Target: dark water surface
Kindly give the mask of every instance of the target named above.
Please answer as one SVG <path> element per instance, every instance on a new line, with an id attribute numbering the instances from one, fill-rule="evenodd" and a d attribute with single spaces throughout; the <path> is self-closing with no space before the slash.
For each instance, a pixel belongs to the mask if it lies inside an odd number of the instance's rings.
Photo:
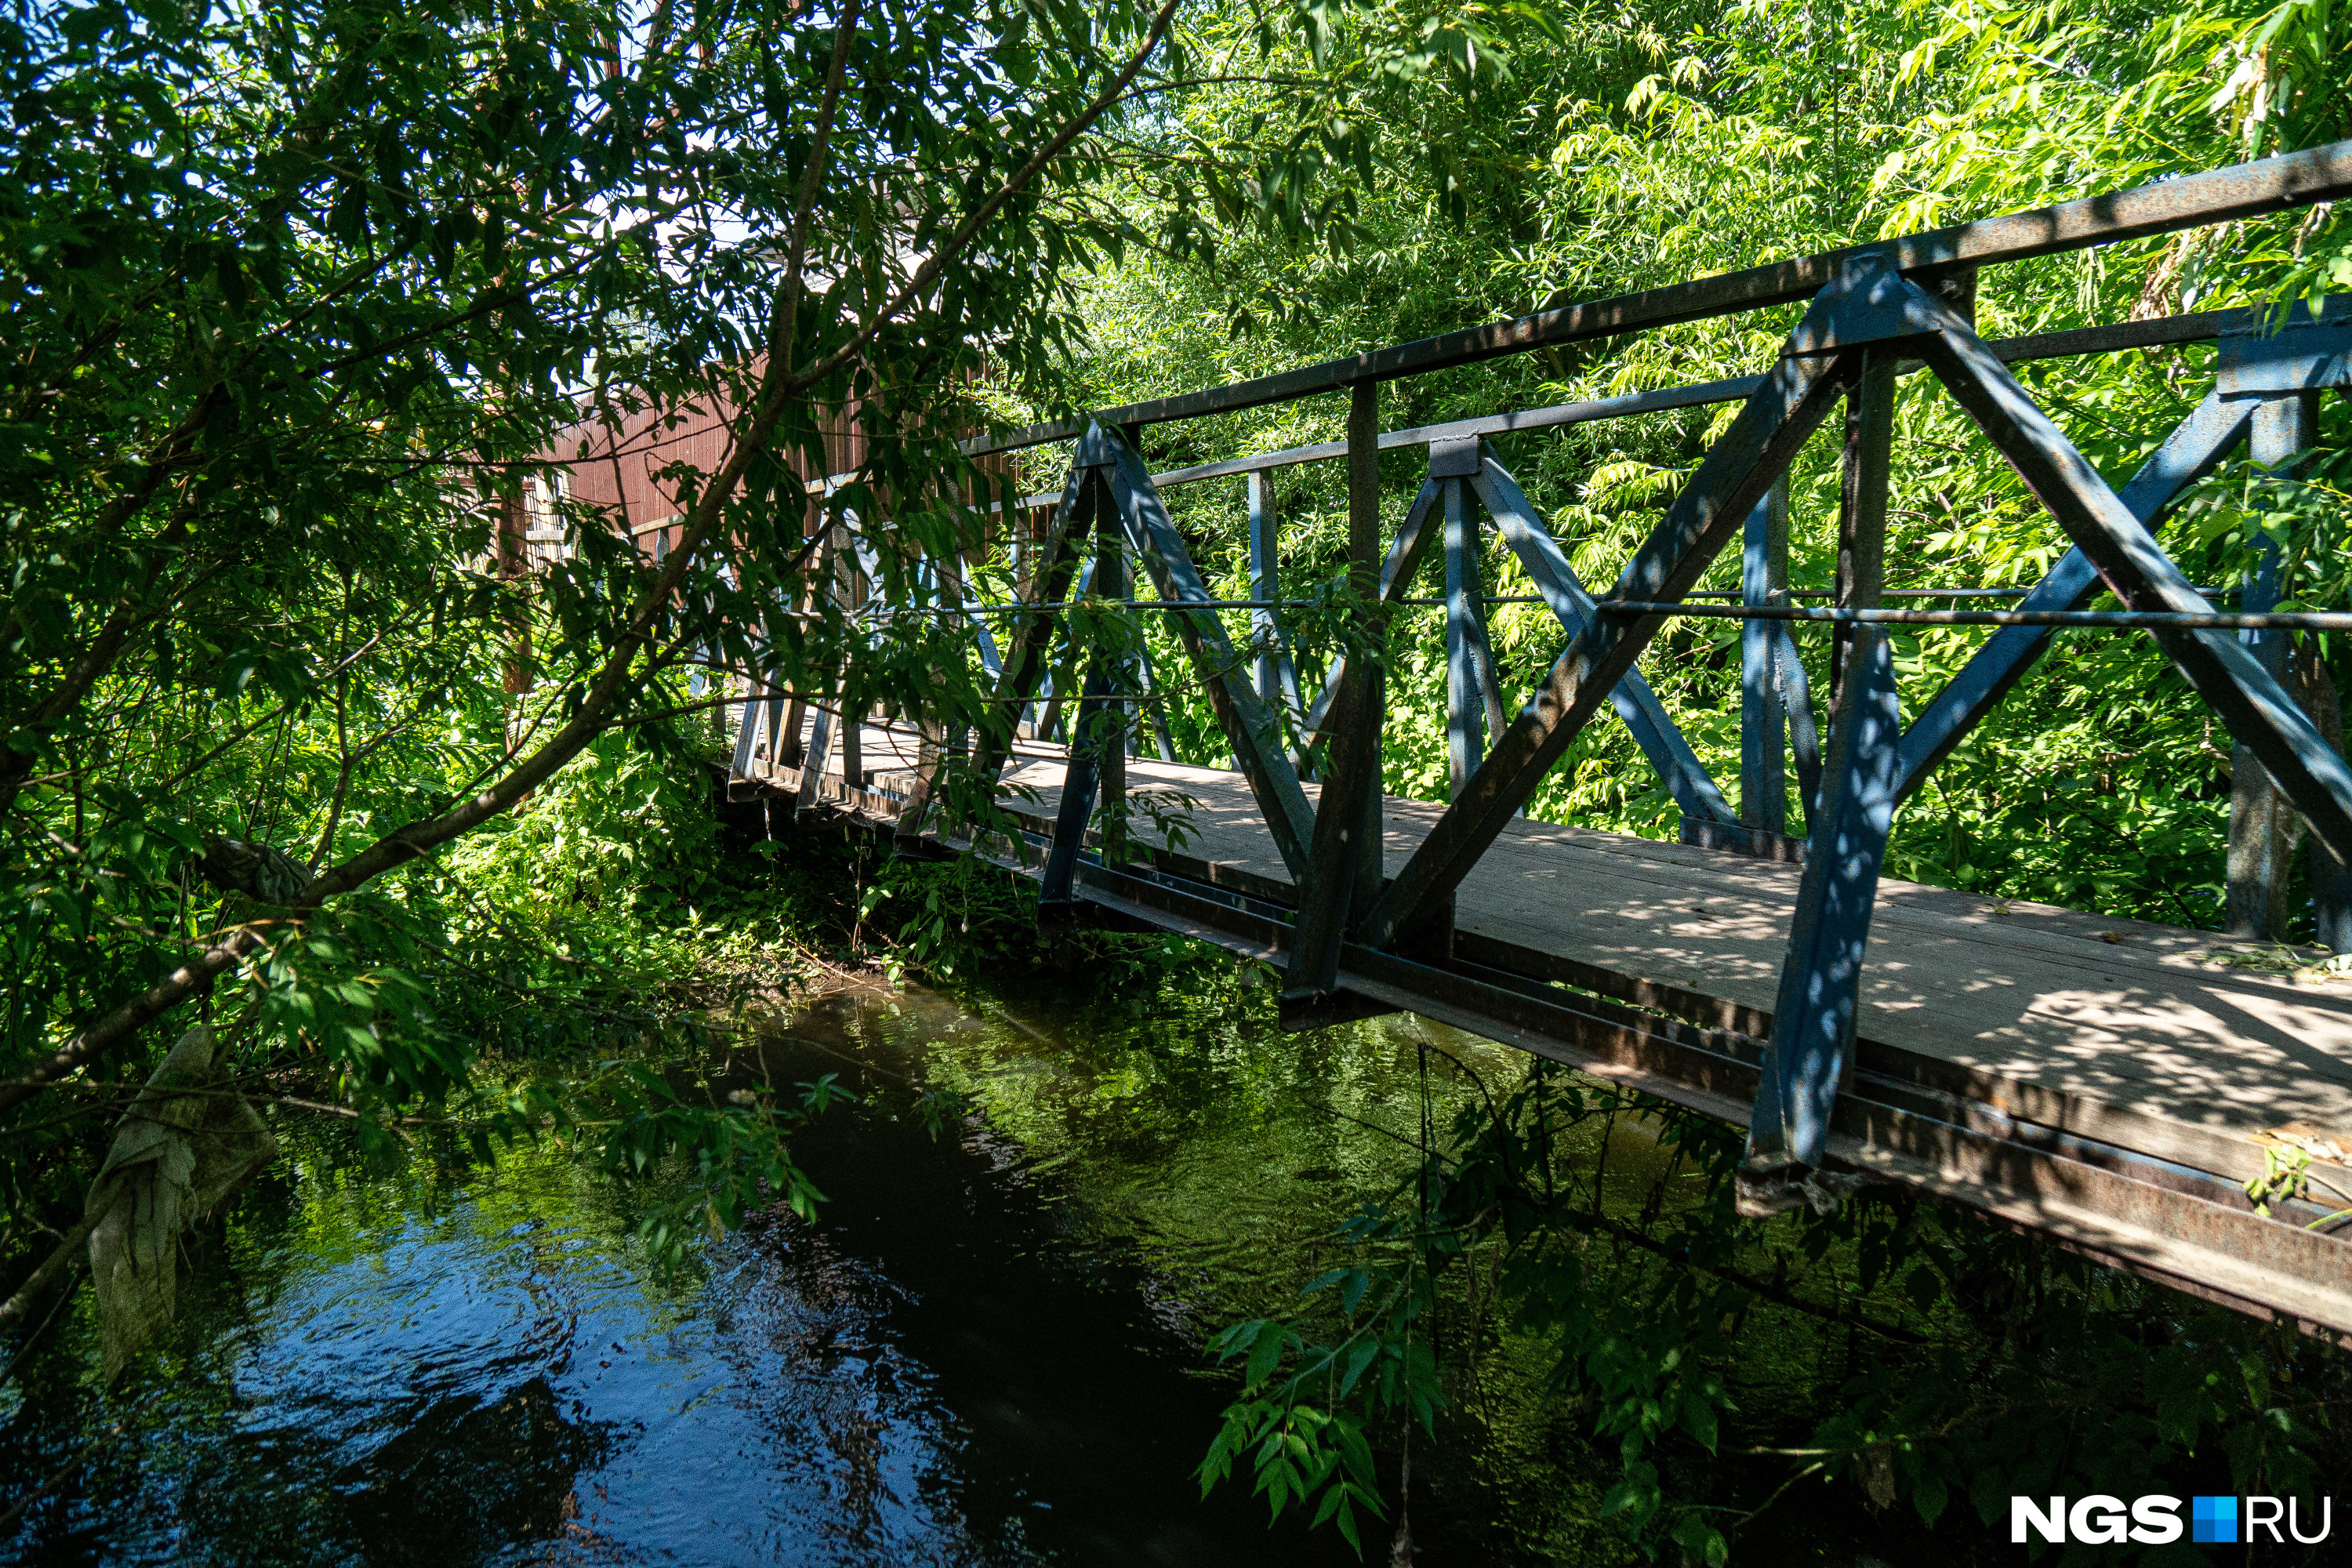
<path id="1" fill-rule="evenodd" d="M 957 1001 L 919 994 L 832 998 L 724 1064 L 715 1083 L 789 1085 L 833 1071 L 860 1100 L 828 1110 L 795 1152 L 828 1199 L 815 1226 L 780 1213 L 705 1247 L 691 1268 L 664 1275 L 632 1239 L 633 1202 L 546 1151 L 483 1170 L 359 1174 L 331 1144 L 336 1131 L 281 1122 L 290 1159 L 242 1199 L 225 1238 L 191 1257 L 173 1343 L 101 1392 L 86 1292 L 17 1385 L 0 1391 L 0 1508 L 63 1469 L 64 1479 L 0 1534 L 0 1562 L 252 1563 L 1312 1563 L 1358 1561 L 1330 1532 L 1273 1528 L 1244 1481 L 1202 1500 L 1192 1475 L 1231 1386 L 1203 1373 L 1202 1340 L 1227 1321 L 1288 1310 L 1334 1224 L 1404 1170 L 1429 1027 L 1404 1017 L 1285 1037 L 1218 981 L 1078 1012 L 1016 997 Z M 1488 1421 L 1477 1452 L 1426 1476 L 1412 1506 L 1424 1561 L 1504 1562 L 1619 1557 L 1585 1522 L 1592 1492 L 1531 1384 Z M 917 1085 L 970 1093 L 972 1113 L 936 1137 L 913 1112 Z M 1508 1070 L 1500 1053 L 1446 1034 L 1445 1047 Z"/>

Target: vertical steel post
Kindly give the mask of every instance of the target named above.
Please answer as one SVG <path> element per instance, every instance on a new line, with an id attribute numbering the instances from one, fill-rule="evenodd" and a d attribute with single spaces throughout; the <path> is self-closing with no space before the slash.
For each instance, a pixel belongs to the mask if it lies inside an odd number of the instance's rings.
<path id="1" fill-rule="evenodd" d="M 843 680 L 838 675 L 834 684 L 833 703 L 817 707 L 810 741 L 803 757 L 800 785 L 793 801 L 795 813 L 807 811 L 821 802 L 822 779 L 828 763 L 833 737 L 837 727 L 836 711 L 843 707 Z M 825 592 L 829 578 L 835 603 L 845 607 L 849 595 L 848 582 L 854 569 L 847 564 L 848 551 L 842 547 L 841 531 L 837 524 L 828 526 L 819 551 L 814 592 Z M 845 675 L 847 659 L 845 652 L 842 674 Z"/>
<path id="2" fill-rule="evenodd" d="M 803 764 L 802 733 L 806 722 L 807 704 L 803 697 L 796 694 L 788 703 L 782 717 L 774 754 L 781 765 L 798 768 Z M 808 581 L 793 606 L 810 614 L 819 609 L 823 589 L 821 565 Z M 819 525 L 822 530 L 822 515 L 820 511 Z"/>
<path id="3" fill-rule="evenodd" d="M 1132 749 L 1134 669 L 1133 650 L 1125 639 L 1135 630 L 1131 612 L 1114 620 L 1117 645 L 1096 651 L 1091 667 L 1101 671 L 1101 684 L 1107 698 L 1090 721 L 1099 732 L 1088 740 L 1098 774 L 1100 830 L 1106 862 L 1113 859 L 1124 846 L 1126 824 L 1126 761 Z M 1099 509 L 1095 580 L 1106 597 L 1117 602 L 1132 602 L 1134 586 L 1124 536 L 1113 506 Z M 1087 724 L 1083 703 L 1080 720 L 1073 730 L 1071 745 L 1074 757 L 1080 744 L 1079 730 Z"/>
<path id="4" fill-rule="evenodd" d="M 1740 816 L 1744 825 L 1775 834 L 1786 833 L 1786 718 L 1775 658 L 1778 625 L 1769 620 L 1744 621 L 1741 632 L 1741 752 Z M 1745 525 L 1741 600 L 1748 608 L 1775 607 L 1787 602 L 1788 532 L 1787 488 L 1784 477 L 1750 512 Z"/>
<path id="5" fill-rule="evenodd" d="M 1302 778 L 1311 776 L 1311 763 L 1305 747 L 1304 729 L 1307 712 L 1297 671 L 1274 605 L 1280 599 L 1279 523 L 1269 479 L 1263 471 L 1245 475 L 1252 577 L 1252 596 L 1265 605 L 1251 612 L 1252 637 L 1257 646 L 1254 686 L 1261 700 L 1283 718 L 1283 728 Z"/>
<path id="6" fill-rule="evenodd" d="M 866 783 L 862 757 L 862 737 L 867 705 L 852 703 L 848 689 L 848 676 L 855 660 L 845 658 L 838 748 L 845 792 L 863 791 Z M 845 608 L 853 623 L 865 610 L 872 587 L 870 578 L 861 571 L 855 540 L 845 524 L 836 524 L 836 565 L 843 577 Z M 854 649 L 863 639 L 855 634 L 845 641 Z"/>
<path id="7" fill-rule="evenodd" d="M 1350 584 L 1365 607 L 1360 624 L 1365 637 L 1384 637 L 1387 617 L 1375 606 L 1380 596 L 1380 572 L 1384 553 L 1379 513 L 1378 383 L 1362 380 L 1352 388 L 1348 429 L 1348 484 Z M 1364 695 L 1358 710 L 1364 734 L 1357 749 L 1369 773 L 1362 784 L 1363 803 L 1348 903 L 1350 926 L 1369 913 L 1382 889 L 1384 868 L 1382 821 L 1386 652 L 1378 648 L 1366 662 Z"/>
<path id="8" fill-rule="evenodd" d="M 1367 645 L 1362 657 L 1348 658 L 1322 731 L 1329 739 L 1328 770 L 1316 814 L 1307 873 L 1302 882 L 1284 1000 L 1286 1013 L 1296 1022 L 1331 1004 L 1346 927 L 1370 910 L 1381 889 L 1381 711 L 1384 702 L 1383 660 Z M 1385 617 L 1377 606 L 1381 557 L 1378 508 L 1378 384 L 1366 379 L 1352 386 L 1348 427 L 1349 563 L 1350 586 L 1366 608 L 1355 626 L 1365 643 L 1384 628 Z"/>
<path id="9" fill-rule="evenodd" d="M 2226 874 L 2226 925 L 2232 935 L 2278 942 L 2285 936 L 2293 847 L 2299 826 L 2294 811 L 2250 748 L 2241 742 L 2233 746 Z M 2257 404 L 2249 433 L 2249 457 L 2268 468 L 2283 464 L 2315 442 L 2315 394 L 2295 393 Z M 2287 593 L 2276 543 L 2264 540 L 2254 574 L 2242 594 L 2241 608 L 2250 614 L 2272 611 Z M 2285 683 L 2294 635 L 2282 629 L 2257 629 L 2236 634 L 2265 672 Z M 2335 858 L 2315 838 L 2313 862 L 2315 889 Z"/>
<path id="10" fill-rule="evenodd" d="M 1440 479 L 1443 500 L 1447 696 L 1446 708 L 1449 800 L 1457 798 L 1484 759 L 1487 736 L 1483 725 L 1486 694 L 1482 685 L 1484 643 L 1477 522 L 1467 508 L 1468 480 L 1457 475 Z M 1425 927 L 1423 957 L 1451 957 L 1454 897 L 1449 893 L 1443 913 Z"/>
<path id="11" fill-rule="evenodd" d="M 1252 590 L 1251 596 L 1265 605 L 1251 612 L 1250 622 L 1256 650 L 1254 685 L 1261 700 L 1272 707 L 1282 700 L 1276 650 L 1276 626 L 1273 603 L 1279 598 L 1278 530 L 1265 474 L 1255 470 L 1245 476 Z"/>
<path id="12" fill-rule="evenodd" d="M 1835 603 L 1842 607 L 1876 608 L 1883 590 L 1885 499 L 1889 472 L 1895 365 L 1892 357 L 1873 352 L 1848 395 L 1835 571 Z M 1831 668 L 1831 702 L 1835 708 L 1848 653 L 1854 641 L 1852 626 L 1833 626 Z"/>
<path id="13" fill-rule="evenodd" d="M 1748 1142 L 1746 1175 L 1769 1182 L 1791 1168 L 1819 1165 L 1836 1095 L 1850 1082 L 1862 977 L 1875 892 L 1895 806 L 1901 727 L 1891 640 L 1885 627 L 1859 625 L 1849 629 L 1820 804 L 1814 818 Z M 1838 544 L 1841 601 L 1874 608 L 1881 595 L 1886 495 L 1895 387 L 1895 359 L 1891 350 L 1869 350 L 1850 397 L 1845 491 Z"/>
<path id="14" fill-rule="evenodd" d="M 1458 477 L 1442 479 L 1444 500 L 1447 684 L 1447 731 L 1450 799 L 1455 798 L 1484 758 L 1483 693 L 1479 679 L 1477 622 L 1480 597 L 1476 527 L 1465 506 L 1465 481 Z"/>

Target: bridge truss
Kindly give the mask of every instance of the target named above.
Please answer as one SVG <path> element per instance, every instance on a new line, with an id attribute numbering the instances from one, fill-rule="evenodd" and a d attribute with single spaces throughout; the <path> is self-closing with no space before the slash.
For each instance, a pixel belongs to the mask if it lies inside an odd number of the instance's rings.
<path id="1" fill-rule="evenodd" d="M 1894 814 L 1935 768 L 2101 593 L 2112 595 L 2212 709 L 2238 748 L 2231 867 L 2232 914 L 2269 907 L 2288 870 L 2257 795 L 2266 780 L 2311 828 L 2322 935 L 2352 948 L 2352 769 L 2282 682 L 2292 628 L 2352 629 L 2352 616 L 2279 616 L 2275 572 L 2224 612 L 2159 547 L 2153 527 L 2185 489 L 2241 447 L 2268 464 L 2314 446 L 2322 392 L 2352 386 L 2352 310 L 2204 313 L 1988 342 L 1973 325 L 1978 269 L 2352 195 L 2352 142 L 2067 205 L 1590 303 L 965 445 L 976 456 L 1074 439 L 1071 470 L 998 637 L 970 602 L 960 561 L 930 566 L 943 603 L 972 617 L 1001 711 L 1069 735 L 1052 816 L 1034 815 L 1019 842 L 980 845 L 1041 879 L 1048 910 L 1082 902 L 1253 953 L 1284 969 L 1283 1018 L 1295 1027 L 1402 1007 L 1560 1059 L 1748 1128 L 1742 1205 L 1756 1213 L 1827 1200 L 1854 1174 L 1908 1184 L 2193 1292 L 2352 1341 L 2352 1251 L 2293 1203 L 2258 1214 L 2242 1189 L 2261 1163 L 2251 1144 L 2096 1106 L 2053 1105 L 1857 1037 L 1860 989 Z M 1801 867 L 1775 1002 L 1769 1013 L 1612 975 L 1580 959 L 1457 930 L 1454 896 L 1581 731 L 1608 712 L 1623 723 L 1679 806 L 1685 845 Z M 1382 661 L 1338 658 L 1310 706 L 1280 640 L 1278 550 L 1265 475 L 1288 463 L 1346 463 L 1357 648 L 1373 647 L 1433 566 L 1444 579 L 1450 798 L 1392 875 L 1382 861 Z M 1055 691 L 1049 663 L 1074 594 L 1133 599 L 1139 565 L 1210 700 L 1282 879 L 1149 845 L 1139 861 L 1090 849 L 1089 826 L 1127 795 L 1127 709 L 1148 677 L 1130 648 L 1098 647 L 1076 692 Z M 1939 383 L 2046 509 L 2072 547 L 2038 585 L 2004 609 L 1889 610 L 1882 576 L 1898 377 L 1920 372 Z M 1529 350 L 1801 301 L 1803 314 L 1759 375 L 1382 434 L 1374 417 L 1379 383 Z M 1499 434 L 1732 402 L 1738 413 L 1613 583 L 1593 591 L 1487 442 Z M 2103 479 L 2010 369 L 2019 362 L 2196 342 L 2218 345 L 2214 385 L 2125 484 Z M 744 703 L 734 773 L 751 787 L 787 783 L 799 808 L 830 797 L 889 820 L 902 845 L 967 834 L 935 798 L 950 735 L 925 731 L 910 764 L 868 785 L 865 728 L 758 698 Z M 1740 615 L 1741 768 L 1730 792 L 1711 775 L 1634 665 L 1674 616 Z M 1138 450 L 1143 427 L 1345 389 L 1352 398 L 1346 440 L 1151 475 Z M 1834 604 L 1808 611 L 1789 593 L 1785 474 L 1801 447 L 1834 416 L 1844 442 Z M 1558 658 L 1516 710 L 1498 688 L 1479 572 L 1486 529 L 1519 561 L 1559 628 Z M 1248 486 L 1255 596 L 1240 603 L 1211 594 L 1162 499 L 1168 487 L 1238 477 Z M 1904 724 L 1889 626 L 1926 616 L 1996 625 L 1996 634 Z M 1427 471 L 1398 531 L 1381 537 L 1378 454 L 1396 447 L 1425 448 Z M 1788 631 L 1799 616 L 1834 622 L 1833 691 L 1818 708 Z M 819 574 L 845 602 L 875 563 L 855 528 L 834 524 Z M 1710 607 L 1691 596 L 1711 564 L 1739 549 L 1740 603 Z M 1017 746 L 1010 721 L 977 738 L 978 775 L 999 778 Z"/>

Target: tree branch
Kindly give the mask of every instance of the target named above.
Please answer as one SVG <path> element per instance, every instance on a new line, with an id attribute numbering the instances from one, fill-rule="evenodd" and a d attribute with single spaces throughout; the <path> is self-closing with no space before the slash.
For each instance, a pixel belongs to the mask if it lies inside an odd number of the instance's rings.
<path id="1" fill-rule="evenodd" d="M 889 301 L 849 341 L 811 370 L 793 379 L 788 389 L 793 393 L 819 382 L 850 362 L 878 333 L 884 324 L 929 289 L 947 265 L 967 247 L 982 226 L 1018 194 L 1122 97 L 1164 36 L 1181 0 L 1168 0 L 1155 15 L 1141 47 L 1100 94 L 1044 148 L 1013 174 L 940 245 Z"/>

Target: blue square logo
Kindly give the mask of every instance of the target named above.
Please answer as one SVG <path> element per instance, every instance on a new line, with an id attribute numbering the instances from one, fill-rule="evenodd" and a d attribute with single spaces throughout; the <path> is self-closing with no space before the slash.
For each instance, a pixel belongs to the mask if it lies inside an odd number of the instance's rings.
<path id="1" fill-rule="evenodd" d="M 2233 1496 L 2198 1496 L 2191 1499 L 2191 1542 L 2202 1543 L 2236 1543 L 2238 1540 L 2238 1500 Z"/>

